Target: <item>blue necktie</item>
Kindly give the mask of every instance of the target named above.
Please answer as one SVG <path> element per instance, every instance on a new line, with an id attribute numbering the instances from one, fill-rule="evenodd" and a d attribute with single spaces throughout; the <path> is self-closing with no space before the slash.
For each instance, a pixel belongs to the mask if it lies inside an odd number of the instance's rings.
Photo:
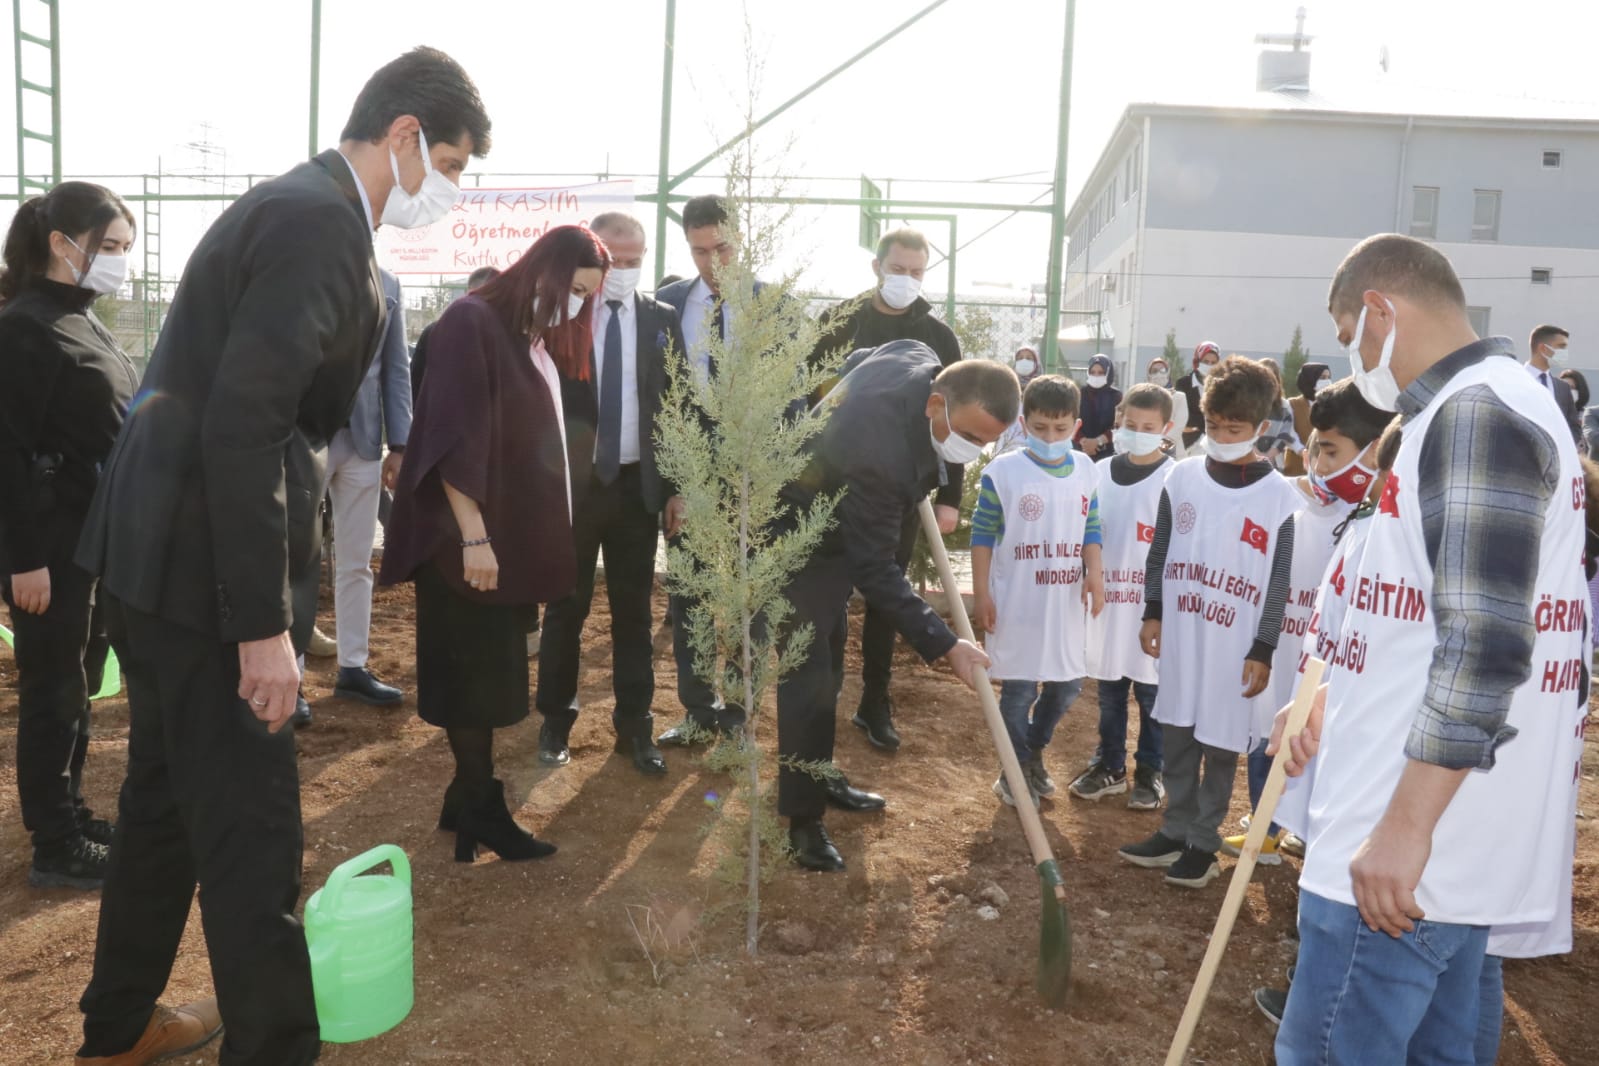
<path id="1" fill-rule="evenodd" d="M 611 311 L 605 334 L 601 372 L 598 434 L 594 470 L 601 483 L 608 485 L 614 482 L 619 473 L 622 408 L 622 343 L 619 311 L 622 305 L 620 300 L 607 300 L 606 305 Z"/>

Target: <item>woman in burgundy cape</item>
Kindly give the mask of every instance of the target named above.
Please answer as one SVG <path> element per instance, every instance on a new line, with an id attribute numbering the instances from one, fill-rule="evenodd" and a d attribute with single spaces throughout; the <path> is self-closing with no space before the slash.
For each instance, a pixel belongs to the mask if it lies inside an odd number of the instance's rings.
<path id="1" fill-rule="evenodd" d="M 583 227 L 553 228 L 500 276 L 449 306 L 430 332 L 428 367 L 421 387 L 389 524 L 380 581 L 415 583 L 418 711 L 422 720 L 445 729 L 457 765 L 446 794 L 439 827 L 457 832 L 456 860 L 471 862 L 480 844 L 511 860 L 535 859 L 555 852 L 555 845 L 535 839 L 514 821 L 493 766 L 493 733 L 528 716 L 529 678 L 526 638 L 539 605 L 572 593 L 575 581 L 570 488 L 559 379 L 588 375 L 592 297 L 600 288 L 610 260 L 602 243 Z"/>

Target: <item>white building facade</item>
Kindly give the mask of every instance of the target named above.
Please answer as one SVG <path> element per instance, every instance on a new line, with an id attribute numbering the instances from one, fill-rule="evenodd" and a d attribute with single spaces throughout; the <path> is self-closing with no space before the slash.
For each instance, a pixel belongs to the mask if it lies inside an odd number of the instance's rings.
<path id="1" fill-rule="evenodd" d="M 1407 100 L 1404 113 L 1387 109 L 1389 92 L 1364 107 L 1337 106 L 1303 88 L 1259 91 L 1235 106 L 1133 104 L 1125 113 L 1067 219 L 1069 237 L 1061 348 L 1070 365 L 1080 366 L 1096 348 L 1114 358 L 1120 384 L 1139 381 L 1174 329 L 1183 374 L 1195 344 L 1212 339 L 1228 354 L 1283 357 L 1298 327 L 1311 360 L 1329 363 L 1340 377 L 1346 364 L 1325 309 L 1331 273 L 1355 242 L 1376 232 L 1408 233 L 1434 242 L 1460 273 L 1479 334 L 1511 336 L 1524 358 L 1530 329 L 1546 321 L 1569 330 L 1576 368 L 1599 368 L 1599 119 L 1572 114 L 1536 118 L 1533 110 L 1570 110 L 1523 101 L 1474 101 L 1474 114 L 1444 114 L 1440 101 Z"/>

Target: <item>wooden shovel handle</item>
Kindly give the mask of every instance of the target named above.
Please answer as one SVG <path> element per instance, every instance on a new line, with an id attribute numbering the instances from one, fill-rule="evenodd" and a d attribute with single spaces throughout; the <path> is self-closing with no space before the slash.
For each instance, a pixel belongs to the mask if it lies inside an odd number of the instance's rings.
<path id="1" fill-rule="evenodd" d="M 974 671 L 976 690 L 1011 793 L 1017 802 L 1015 807 L 1036 866 L 1054 859 L 1038 812 L 1030 803 L 1030 792 L 1017 757 L 986 670 L 980 667 Z M 918 507 L 925 535 L 947 596 L 956 631 L 961 638 L 975 643 L 975 636 L 955 579 L 931 503 L 923 498 Z M 1056 885 L 1056 896 L 1063 899 L 1065 894 L 1063 886 Z"/>
<path id="2" fill-rule="evenodd" d="M 1165 1066 L 1180 1066 L 1187 1052 L 1235 921 L 1244 900 L 1265 836 L 1286 783 L 1285 761 L 1289 737 L 1298 735 L 1304 728 L 1325 668 L 1324 661 L 1310 657 L 1287 718 L 1283 742 L 1274 758 L 1259 801 L 1253 813 L 1238 862 L 1233 871 L 1227 894 L 1214 928 L 1199 972 L 1165 1061 Z"/>

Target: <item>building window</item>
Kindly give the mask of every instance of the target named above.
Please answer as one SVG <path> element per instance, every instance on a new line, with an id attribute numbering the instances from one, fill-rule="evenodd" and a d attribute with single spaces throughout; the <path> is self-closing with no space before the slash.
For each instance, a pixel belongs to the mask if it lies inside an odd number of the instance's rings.
<path id="1" fill-rule="evenodd" d="M 1559 169 L 1561 165 L 1562 157 L 1561 151 L 1555 150 L 1547 150 L 1542 153 L 1542 165 L 1544 169 Z"/>
<path id="2" fill-rule="evenodd" d="M 1131 280 L 1136 271 L 1136 252 L 1129 253 L 1125 295 L 1125 303 L 1131 303 Z"/>
<path id="3" fill-rule="evenodd" d="M 1439 188 L 1416 186 L 1413 190 L 1413 205 L 1410 235 L 1417 238 L 1436 239 L 1437 233 L 1437 214 L 1439 195 Z"/>
<path id="4" fill-rule="evenodd" d="M 1136 144 L 1133 150 L 1132 161 L 1132 175 L 1130 192 L 1135 192 L 1138 190 L 1141 177 L 1141 160 L 1142 144 Z"/>
<path id="5" fill-rule="evenodd" d="M 1497 241 L 1500 210 L 1501 191 L 1477 189 L 1475 193 L 1472 232 L 1471 240 L 1488 242 Z"/>
<path id="6" fill-rule="evenodd" d="M 1489 336 L 1490 318 L 1491 308 L 1487 307 L 1476 306 L 1467 308 L 1469 321 L 1474 332 L 1481 338 Z"/>
<path id="7" fill-rule="evenodd" d="M 1550 285 L 1552 281 L 1552 268 L 1535 268 L 1531 268 L 1531 283 L 1539 285 Z"/>
<path id="8" fill-rule="evenodd" d="M 1110 218 L 1114 219 L 1119 198 L 1117 194 L 1118 187 L 1117 178 L 1113 176 L 1111 179 L 1109 191 L 1108 212 Z"/>

